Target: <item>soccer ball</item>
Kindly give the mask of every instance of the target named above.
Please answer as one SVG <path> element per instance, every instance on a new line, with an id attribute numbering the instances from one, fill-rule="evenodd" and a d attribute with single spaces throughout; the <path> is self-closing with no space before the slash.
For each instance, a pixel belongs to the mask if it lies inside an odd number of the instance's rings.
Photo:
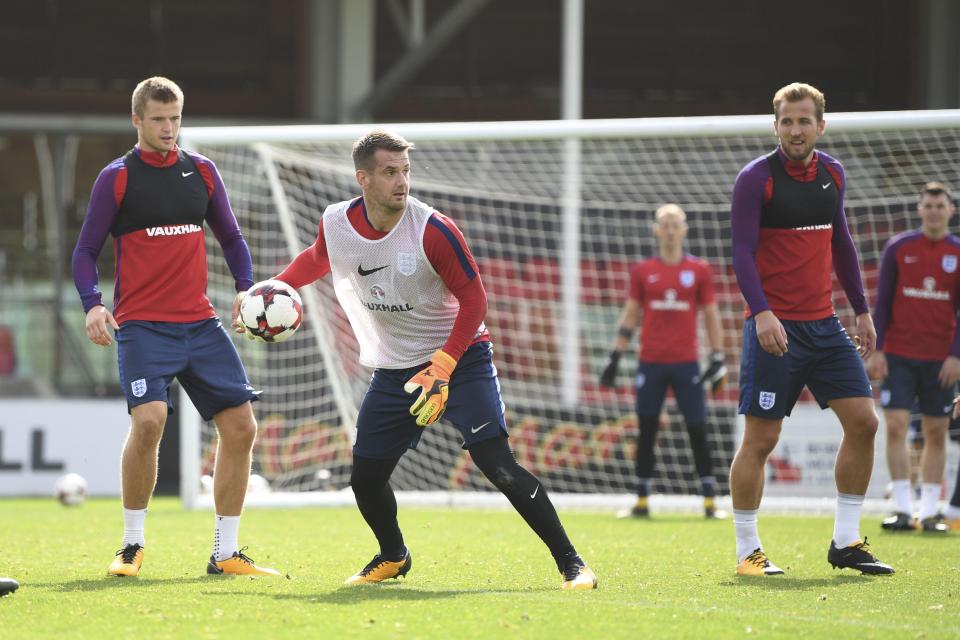
<path id="1" fill-rule="evenodd" d="M 247 493 L 259 494 L 264 493 L 269 493 L 271 489 L 269 482 L 266 478 L 258 474 L 250 474 L 248 482 Z"/>
<path id="2" fill-rule="evenodd" d="M 277 280 L 267 280 L 253 285 L 248 291 L 241 304 L 239 314 L 239 320 L 250 334 L 266 342 L 282 342 L 294 334 L 302 323 L 302 303 L 297 291 L 285 283 Z"/>
<path id="3" fill-rule="evenodd" d="M 69 473 L 59 478 L 55 485 L 55 495 L 63 506 L 77 506 L 82 505 L 87 496 L 87 482 L 83 477 L 75 473 Z"/>

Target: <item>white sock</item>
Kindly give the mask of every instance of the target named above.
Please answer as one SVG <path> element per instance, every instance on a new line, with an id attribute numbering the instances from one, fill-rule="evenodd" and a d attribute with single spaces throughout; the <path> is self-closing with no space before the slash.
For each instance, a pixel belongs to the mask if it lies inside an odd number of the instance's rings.
<path id="1" fill-rule="evenodd" d="M 944 512 L 945 519 L 952 520 L 960 518 L 960 506 L 955 506 L 949 503 Z"/>
<path id="2" fill-rule="evenodd" d="M 838 493 L 833 540 L 838 548 L 843 548 L 849 546 L 860 539 L 859 525 L 864 496 L 850 494 Z"/>
<path id="3" fill-rule="evenodd" d="M 907 478 L 902 480 L 892 480 L 892 496 L 894 504 L 894 511 L 900 513 L 912 514 L 911 489 L 910 482 Z"/>
<path id="4" fill-rule="evenodd" d="M 145 547 L 144 525 L 147 509 L 140 509 L 136 510 L 123 508 L 124 530 L 124 534 L 122 543 L 124 547 L 131 544 L 138 544 L 142 547 Z"/>
<path id="5" fill-rule="evenodd" d="M 938 501 L 942 486 L 938 483 L 923 483 L 922 487 L 919 516 L 920 520 L 936 515 L 937 511 Z"/>
<path id="6" fill-rule="evenodd" d="M 216 561 L 222 561 L 231 557 L 234 552 L 238 550 L 238 535 L 240 520 L 240 516 L 223 516 L 217 515 L 215 523 L 213 554 Z"/>
<path id="7" fill-rule="evenodd" d="M 741 510 L 733 509 L 733 518 L 736 535 L 736 550 L 738 563 L 742 561 L 749 555 L 757 549 L 762 547 L 758 534 L 758 510 Z"/>

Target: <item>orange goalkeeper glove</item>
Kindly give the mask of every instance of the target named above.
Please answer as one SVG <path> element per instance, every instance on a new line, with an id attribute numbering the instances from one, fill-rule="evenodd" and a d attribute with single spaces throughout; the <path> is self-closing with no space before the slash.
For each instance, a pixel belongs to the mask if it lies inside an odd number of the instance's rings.
<path id="1" fill-rule="evenodd" d="M 405 392 L 410 393 L 421 391 L 419 396 L 410 407 L 410 414 L 417 416 L 416 423 L 420 426 L 427 426 L 439 420 L 445 410 L 449 392 L 448 388 L 450 379 L 457 362 L 449 355 L 441 350 L 437 350 L 433 355 L 429 364 L 406 382 L 404 386 Z"/>

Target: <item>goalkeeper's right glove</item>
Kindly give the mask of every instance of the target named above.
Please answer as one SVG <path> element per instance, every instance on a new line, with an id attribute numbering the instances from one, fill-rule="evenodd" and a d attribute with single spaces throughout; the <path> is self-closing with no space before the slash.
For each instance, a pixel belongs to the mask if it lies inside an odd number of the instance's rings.
<path id="1" fill-rule="evenodd" d="M 614 350 L 610 352 L 608 364 L 603 371 L 600 377 L 600 385 L 604 387 L 615 387 L 615 382 L 617 374 L 618 365 L 622 354 L 620 351 Z"/>
<path id="2" fill-rule="evenodd" d="M 727 371 L 725 364 L 725 357 L 723 353 L 719 351 L 714 351 L 711 355 L 711 360 L 709 366 L 698 379 L 699 384 L 705 383 L 710 385 L 712 393 L 716 393 L 724 387 Z"/>

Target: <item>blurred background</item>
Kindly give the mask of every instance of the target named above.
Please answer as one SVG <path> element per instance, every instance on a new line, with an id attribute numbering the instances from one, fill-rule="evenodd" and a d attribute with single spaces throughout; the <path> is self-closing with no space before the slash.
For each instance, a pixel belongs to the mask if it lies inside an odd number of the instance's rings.
<path id="1" fill-rule="evenodd" d="M 569 117 L 620 118 L 770 113 L 772 91 L 792 81 L 806 81 L 825 91 L 829 112 L 960 108 L 960 3 L 944 0 L 813 0 L 789 5 L 761 0 L 576 0 L 85 0 L 6 0 L 0 25 L 0 291 L 0 403 L 15 398 L 118 397 L 115 351 L 94 347 L 84 336 L 82 311 L 70 274 L 70 255 L 85 213 L 90 189 L 99 169 L 131 147 L 137 138 L 129 119 L 130 94 L 140 79 L 165 74 L 185 90 L 184 127 L 195 125 L 522 120 Z M 581 82 L 563 84 L 565 55 L 582 54 Z M 111 250 L 101 252 L 101 285 L 108 299 L 113 270 Z M 573 25 L 564 17 L 572 5 L 579 5 L 583 18 Z M 0 471 L 5 460 L 0 438 Z"/>
<path id="2" fill-rule="evenodd" d="M 69 276 L 69 255 L 84 215 L 90 187 L 100 169 L 136 142 L 128 114 L 131 89 L 146 76 L 158 74 L 174 78 L 186 92 L 184 124 L 315 123 L 553 119 L 561 117 L 564 0 L 88 0 L 7 0 L 0 29 L 0 284 L 9 294 L 0 297 L 0 395 L 102 394 L 116 392 L 114 356 L 82 340 L 79 304 Z M 595 118 L 766 113 L 773 89 L 795 80 L 808 81 L 826 92 L 829 112 L 953 108 L 960 106 L 960 41 L 954 34 L 960 19 L 960 3 L 943 0 L 808 0 L 799 8 L 758 0 L 719 3 L 693 0 L 584 0 L 582 14 L 582 117 Z M 108 251 L 104 251 L 103 283 L 113 275 Z"/>

